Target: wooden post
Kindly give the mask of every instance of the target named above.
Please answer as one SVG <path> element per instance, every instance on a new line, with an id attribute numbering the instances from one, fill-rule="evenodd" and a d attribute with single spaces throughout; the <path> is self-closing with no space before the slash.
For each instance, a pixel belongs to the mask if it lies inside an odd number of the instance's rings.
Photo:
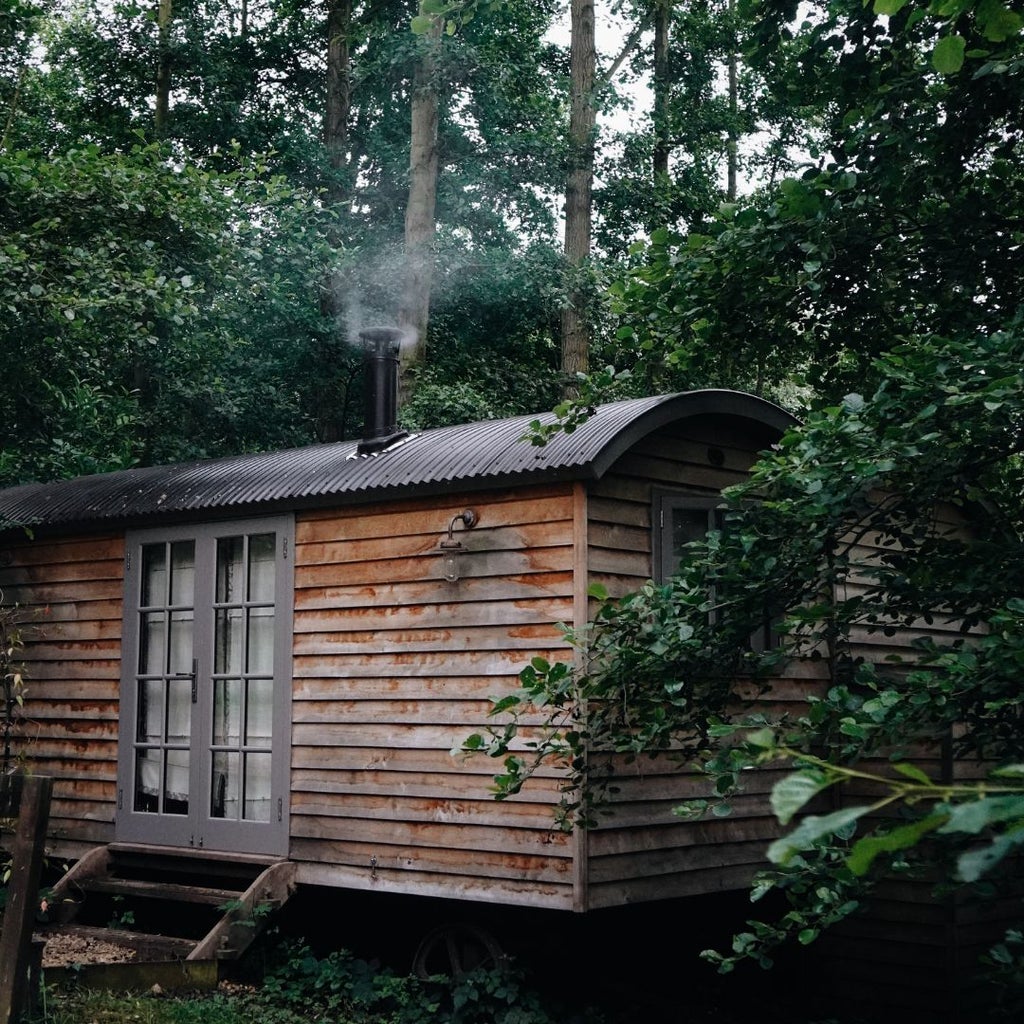
<path id="1" fill-rule="evenodd" d="M 29 984 L 32 962 L 32 934 L 36 911 L 36 902 L 44 858 L 45 838 L 49 815 L 52 781 L 50 777 L 14 775 L 0 779 L 0 814 L 9 814 L 17 807 L 17 827 L 11 851 L 12 867 L 0 938 L 0 1024 L 18 1024 L 31 1003 Z"/>

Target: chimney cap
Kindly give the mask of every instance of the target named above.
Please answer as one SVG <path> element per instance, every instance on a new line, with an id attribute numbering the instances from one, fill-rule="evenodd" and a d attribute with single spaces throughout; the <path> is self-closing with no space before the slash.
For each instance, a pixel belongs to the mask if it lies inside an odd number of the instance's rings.
<path id="1" fill-rule="evenodd" d="M 379 352 L 390 349 L 395 355 L 399 350 L 404 332 L 400 328 L 384 326 L 377 326 L 361 329 L 358 334 L 366 349 L 375 349 Z"/>

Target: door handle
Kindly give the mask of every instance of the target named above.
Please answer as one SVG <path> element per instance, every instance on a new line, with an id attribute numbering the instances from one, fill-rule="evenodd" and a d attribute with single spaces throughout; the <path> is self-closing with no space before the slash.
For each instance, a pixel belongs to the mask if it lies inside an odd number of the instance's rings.
<path id="1" fill-rule="evenodd" d="M 197 703 L 197 659 L 192 659 L 192 672 L 186 673 L 171 674 L 166 678 L 170 679 L 189 679 L 191 682 L 191 701 L 193 704 Z"/>

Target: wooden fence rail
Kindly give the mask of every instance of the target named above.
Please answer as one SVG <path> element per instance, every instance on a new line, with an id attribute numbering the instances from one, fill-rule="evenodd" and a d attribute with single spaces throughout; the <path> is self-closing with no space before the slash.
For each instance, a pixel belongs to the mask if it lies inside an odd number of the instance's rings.
<path id="1" fill-rule="evenodd" d="M 10 847 L 11 873 L 0 936 L 0 1024 L 19 1024 L 31 1006 L 35 995 L 31 987 L 39 981 L 33 960 L 32 934 L 37 908 L 36 904 L 45 853 L 45 838 L 48 821 L 53 780 L 49 777 L 15 774 L 0 777 L 0 818 L 17 818 L 14 840 Z"/>

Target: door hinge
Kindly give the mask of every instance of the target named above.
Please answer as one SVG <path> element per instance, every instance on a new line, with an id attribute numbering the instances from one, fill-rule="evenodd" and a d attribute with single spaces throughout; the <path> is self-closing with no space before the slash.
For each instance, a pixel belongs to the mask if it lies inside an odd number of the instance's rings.
<path id="1" fill-rule="evenodd" d="M 282 538 L 282 556 L 284 560 L 288 560 L 288 538 L 284 537 L 286 538 Z"/>
<path id="2" fill-rule="evenodd" d="M 283 799 L 278 797 L 277 804 L 277 821 L 280 822 L 283 820 Z"/>
<path id="3" fill-rule="evenodd" d="M 123 809 L 123 787 L 118 787 L 117 807 L 118 811 Z"/>
<path id="4" fill-rule="evenodd" d="M 125 571 L 130 573 L 131 567 L 131 551 L 127 550 L 125 556 Z"/>

